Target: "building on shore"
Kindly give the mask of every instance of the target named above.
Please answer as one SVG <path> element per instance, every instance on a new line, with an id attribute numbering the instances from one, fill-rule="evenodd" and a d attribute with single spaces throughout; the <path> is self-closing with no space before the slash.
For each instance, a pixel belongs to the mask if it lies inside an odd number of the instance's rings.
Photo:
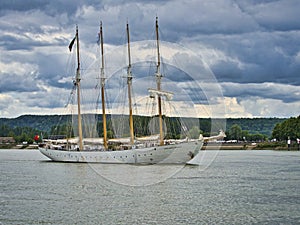
<path id="1" fill-rule="evenodd" d="M 0 137 L 0 144 L 14 144 L 15 143 L 15 139 L 12 137 Z"/>

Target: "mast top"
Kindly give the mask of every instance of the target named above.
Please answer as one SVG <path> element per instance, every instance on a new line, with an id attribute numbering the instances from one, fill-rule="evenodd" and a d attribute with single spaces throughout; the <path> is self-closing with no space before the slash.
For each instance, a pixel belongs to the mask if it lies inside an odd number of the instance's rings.
<path id="1" fill-rule="evenodd" d="M 158 18 L 156 15 L 156 30 L 155 28 L 156 33 L 156 37 L 157 51 L 157 68 L 156 75 L 160 77 L 163 76 L 160 73 L 160 68 L 161 60 L 160 56 L 159 43 L 159 37 L 158 28 L 159 30 L 158 25 Z"/>
<path id="2" fill-rule="evenodd" d="M 127 21 L 126 28 L 127 36 L 127 40 L 128 56 L 128 75 L 132 76 L 131 75 L 131 62 L 130 47 L 130 39 L 129 28 L 128 19 Z"/>

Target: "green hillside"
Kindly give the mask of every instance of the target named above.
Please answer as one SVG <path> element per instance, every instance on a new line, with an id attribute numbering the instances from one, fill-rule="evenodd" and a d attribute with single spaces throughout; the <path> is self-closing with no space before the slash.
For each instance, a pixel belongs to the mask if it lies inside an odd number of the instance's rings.
<path id="1" fill-rule="evenodd" d="M 33 128 L 33 129 L 47 133 L 49 133 L 54 126 L 66 124 L 72 120 L 70 115 L 25 115 L 15 118 L 0 118 L 0 132 L 4 127 L 13 129 L 23 127 Z M 270 137 L 274 128 L 276 124 L 280 123 L 286 120 L 286 119 L 281 118 L 230 118 L 226 120 L 226 131 L 228 131 L 232 125 L 239 125 L 242 129 L 247 131 L 251 134 L 261 133 Z M 207 118 L 200 118 L 199 123 L 195 123 L 195 119 L 189 118 L 184 118 L 184 122 L 189 124 L 190 122 L 196 126 L 200 126 L 199 128 L 205 133 L 210 133 L 211 129 L 211 119 Z M 150 119 L 149 117 L 135 116 L 135 124 L 137 124 L 141 127 L 135 129 L 140 129 L 142 133 L 147 131 L 141 126 L 147 126 Z M 219 129 L 225 129 L 221 126 L 213 128 L 214 133 Z M 100 124 L 102 120 L 102 115 L 98 115 L 98 120 Z M 169 120 L 176 124 L 176 119 Z M 110 120 L 110 116 L 108 116 L 108 121 Z M 214 121 L 218 121 L 218 119 L 214 119 Z M 1 131 L 2 135 L 5 134 Z M 220 122 L 220 124 L 224 124 Z"/>

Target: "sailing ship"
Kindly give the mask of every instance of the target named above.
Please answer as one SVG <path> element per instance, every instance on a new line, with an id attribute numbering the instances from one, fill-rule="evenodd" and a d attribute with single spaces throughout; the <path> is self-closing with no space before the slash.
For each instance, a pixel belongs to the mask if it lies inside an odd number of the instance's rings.
<path id="1" fill-rule="evenodd" d="M 133 115 L 131 91 L 133 77 L 131 69 L 130 43 L 129 28 L 128 21 L 126 26 L 127 36 L 127 49 L 128 55 L 127 78 L 130 138 L 116 139 L 112 139 L 108 140 L 107 127 L 105 96 L 104 52 L 103 45 L 103 40 L 102 23 L 101 21 L 99 36 L 100 40 L 101 58 L 101 68 L 100 72 L 101 76 L 101 90 L 103 133 L 103 137 L 100 142 L 96 142 L 91 139 L 83 139 L 82 127 L 80 89 L 81 80 L 80 73 L 79 41 L 78 28 L 76 26 L 76 35 L 72 42 L 76 40 L 77 64 L 75 83 L 77 91 L 77 114 L 78 138 L 72 140 L 56 140 L 55 144 L 50 140 L 45 141 L 43 145 L 39 149 L 42 154 L 54 161 L 65 162 L 105 163 L 128 164 L 195 164 L 197 158 L 204 142 L 206 138 L 200 135 L 198 139 L 191 139 L 187 138 L 178 140 L 165 140 L 164 135 L 163 122 L 162 99 L 170 97 L 172 93 L 162 90 L 161 85 L 162 79 L 161 68 L 161 59 L 159 45 L 158 20 L 156 17 L 155 31 L 156 29 L 156 46 L 157 54 L 156 71 L 155 75 L 156 79 L 156 89 L 148 89 L 150 96 L 157 101 L 157 107 L 159 126 L 159 134 L 146 137 L 135 137 L 133 125 Z M 118 143 L 120 148 L 111 148 L 107 143 Z M 220 133 L 217 138 L 222 138 L 224 133 Z"/>

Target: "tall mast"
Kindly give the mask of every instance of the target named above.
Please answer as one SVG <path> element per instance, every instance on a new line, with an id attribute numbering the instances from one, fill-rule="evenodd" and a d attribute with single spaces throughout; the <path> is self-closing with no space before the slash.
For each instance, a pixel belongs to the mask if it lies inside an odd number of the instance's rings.
<path id="1" fill-rule="evenodd" d="M 159 42 L 158 24 L 158 17 L 156 17 L 156 32 L 157 50 L 157 62 L 156 73 L 157 91 L 159 92 L 161 89 L 161 81 L 162 75 L 160 72 L 160 59 Z M 159 122 L 160 140 L 160 145 L 164 145 L 164 141 L 163 126 L 162 112 L 161 101 L 161 97 L 159 93 L 158 95 L 158 104 Z"/>
<path id="2" fill-rule="evenodd" d="M 101 50 L 101 61 L 102 59 L 101 68 L 101 91 L 102 109 L 103 129 L 103 138 L 104 148 L 106 149 L 108 148 L 107 143 L 107 132 L 106 121 L 105 104 L 105 83 L 104 66 L 104 58 L 103 41 L 103 35 L 102 26 L 102 22 L 101 20 L 100 27 L 100 32 Z"/>
<path id="3" fill-rule="evenodd" d="M 134 143 L 134 136 L 133 123 L 132 106 L 131 91 L 132 81 L 131 64 L 130 47 L 130 43 L 129 26 L 127 21 L 126 31 L 127 29 L 127 39 L 128 55 L 128 59 L 127 76 L 128 93 L 129 103 L 129 118 L 130 136 L 130 144 L 133 145 Z"/>
<path id="4" fill-rule="evenodd" d="M 78 124 L 79 142 L 79 150 L 82 151 L 83 149 L 83 144 L 82 127 L 81 113 L 80 100 L 80 79 L 81 81 L 80 74 L 80 64 L 79 47 L 79 39 L 78 30 L 78 26 L 76 26 L 76 36 L 77 54 L 77 64 L 76 77 L 77 95 L 78 113 Z"/>

